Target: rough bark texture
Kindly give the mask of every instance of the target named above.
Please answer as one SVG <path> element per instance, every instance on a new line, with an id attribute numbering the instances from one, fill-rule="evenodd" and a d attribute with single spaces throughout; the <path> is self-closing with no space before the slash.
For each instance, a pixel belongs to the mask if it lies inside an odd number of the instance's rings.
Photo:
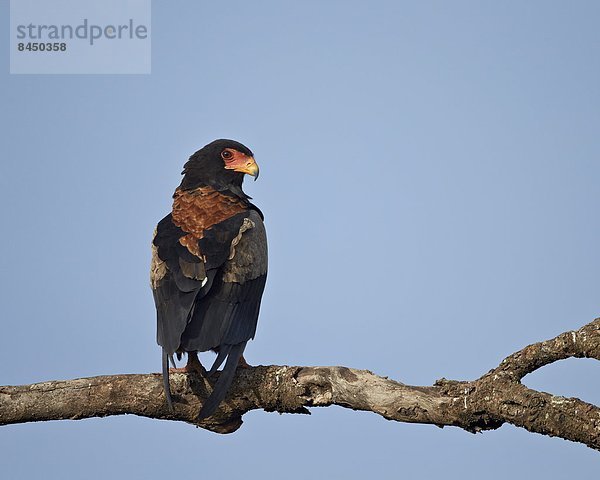
<path id="1" fill-rule="evenodd" d="M 203 400 L 208 396 L 216 379 L 208 380 L 194 374 L 176 373 L 172 375 L 171 384 L 175 402 L 175 412 L 169 412 L 164 399 L 161 376 L 154 374 L 104 376 L 63 381 L 52 381 L 29 385 L 0 387 L 0 425 L 38 421 L 100 417 L 112 415 L 132 414 L 153 418 L 184 421 L 218 433 L 232 433 L 242 425 L 242 414 L 254 409 L 287 413 L 309 413 L 307 407 L 338 405 L 355 410 L 372 411 L 389 420 L 460 427 L 472 433 L 498 428 L 505 422 L 524 428 L 529 431 L 582 443 L 600 451 L 600 408 L 575 398 L 565 398 L 529 389 L 520 382 L 524 376 L 547 364 L 571 357 L 600 359 L 600 318 L 577 330 L 564 333 L 550 340 L 531 345 L 509 356 L 496 368 L 474 381 L 438 380 L 434 386 L 410 386 L 374 375 L 371 371 L 337 367 L 262 366 L 239 370 L 227 399 L 213 416 L 199 423 L 196 418 Z"/>

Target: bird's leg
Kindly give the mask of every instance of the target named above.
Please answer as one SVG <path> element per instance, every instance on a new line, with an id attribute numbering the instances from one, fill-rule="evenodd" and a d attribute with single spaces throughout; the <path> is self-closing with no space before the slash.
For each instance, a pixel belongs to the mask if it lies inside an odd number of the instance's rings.
<path id="1" fill-rule="evenodd" d="M 200 375 L 205 375 L 206 371 L 200 362 L 196 350 L 191 352 L 187 352 L 188 356 L 188 361 L 185 367 L 181 368 L 172 368 L 168 370 L 172 373 L 196 373 Z"/>
<path id="2" fill-rule="evenodd" d="M 201 375 L 205 375 L 207 373 L 205 369 L 200 362 L 196 351 L 188 352 L 188 361 L 186 367 L 189 371 L 195 372 Z"/>
<path id="3" fill-rule="evenodd" d="M 251 368 L 253 367 L 249 364 L 248 364 L 243 355 L 239 359 L 237 368 L 242 368 L 246 369 Z M 219 352 L 219 347 L 216 347 L 212 349 L 212 351 L 218 354 Z"/>
<path id="4" fill-rule="evenodd" d="M 238 364 L 238 368 L 242 368 L 247 369 L 252 368 L 250 364 L 248 364 L 243 355 L 242 355 L 239 360 Z"/>

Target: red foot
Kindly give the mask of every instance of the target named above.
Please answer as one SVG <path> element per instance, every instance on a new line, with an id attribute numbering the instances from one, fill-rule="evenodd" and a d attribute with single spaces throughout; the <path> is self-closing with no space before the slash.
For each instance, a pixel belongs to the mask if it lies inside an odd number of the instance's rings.
<path id="1" fill-rule="evenodd" d="M 243 355 L 242 355 L 239 360 L 238 364 L 238 368 L 241 368 L 248 369 L 253 367 L 249 364 L 248 364 Z"/>
<path id="2" fill-rule="evenodd" d="M 185 367 L 181 368 L 170 368 L 169 371 L 171 373 L 195 373 L 201 375 L 205 375 L 206 371 L 200 362 L 197 356 L 197 352 L 188 352 L 188 361 Z"/>

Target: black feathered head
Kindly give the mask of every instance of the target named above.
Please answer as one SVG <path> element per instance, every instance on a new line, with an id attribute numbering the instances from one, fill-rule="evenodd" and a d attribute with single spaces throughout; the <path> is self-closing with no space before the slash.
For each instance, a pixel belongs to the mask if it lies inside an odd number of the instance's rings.
<path id="1" fill-rule="evenodd" d="M 257 180 L 259 173 L 259 169 L 253 157 L 252 151 L 242 144 L 233 140 L 219 139 L 208 144 L 193 154 L 186 163 L 182 173 L 184 177 L 179 188 L 183 190 L 189 190 L 204 186 L 210 186 L 220 191 L 228 190 L 243 198 L 250 198 L 241 191 L 244 174 L 253 175 Z"/>

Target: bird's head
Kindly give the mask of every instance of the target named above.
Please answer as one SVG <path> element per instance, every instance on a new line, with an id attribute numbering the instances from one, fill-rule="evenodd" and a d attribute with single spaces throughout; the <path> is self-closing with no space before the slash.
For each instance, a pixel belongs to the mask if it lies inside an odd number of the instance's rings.
<path id="1" fill-rule="evenodd" d="M 180 186 L 181 190 L 189 190 L 207 185 L 219 190 L 230 190 L 237 195 L 249 198 L 240 190 L 245 174 L 252 175 L 256 180 L 259 175 L 259 168 L 250 149 L 237 141 L 225 139 L 219 139 L 208 144 L 193 154 L 184 166 L 183 172 L 184 177 Z"/>

